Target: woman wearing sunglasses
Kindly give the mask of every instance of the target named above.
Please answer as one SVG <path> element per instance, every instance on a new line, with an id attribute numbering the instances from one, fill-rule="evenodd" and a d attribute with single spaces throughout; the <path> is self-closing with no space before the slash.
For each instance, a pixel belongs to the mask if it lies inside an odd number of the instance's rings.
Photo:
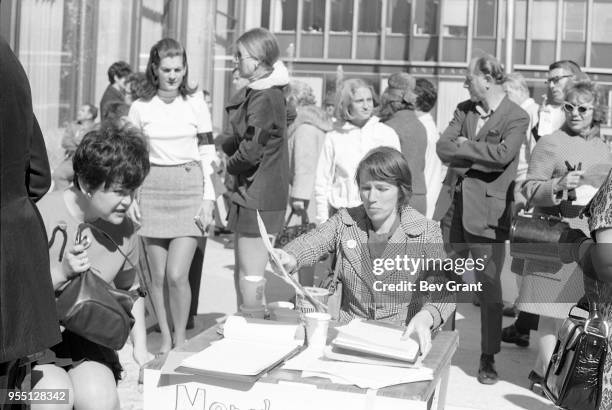
<path id="1" fill-rule="evenodd" d="M 549 135 L 543 136 L 537 143 L 529 163 L 528 173 L 522 188 L 523 194 L 538 213 L 557 216 L 569 223 L 571 227 L 588 233 L 587 220 L 578 217 L 598 187 L 593 187 L 583 184 L 582 174 L 593 165 L 609 161 L 609 150 L 600 136 L 599 125 L 605 118 L 605 109 L 603 97 L 591 81 L 578 81 L 567 88 L 563 105 L 565 122 L 561 129 Z M 544 375 L 555 345 L 557 331 L 571 308 L 584 294 L 581 270 L 575 263 L 567 264 L 537 260 L 526 260 L 518 305 L 519 310 L 540 315 L 538 353 L 534 369 L 529 376 L 532 382 L 538 383 Z"/>

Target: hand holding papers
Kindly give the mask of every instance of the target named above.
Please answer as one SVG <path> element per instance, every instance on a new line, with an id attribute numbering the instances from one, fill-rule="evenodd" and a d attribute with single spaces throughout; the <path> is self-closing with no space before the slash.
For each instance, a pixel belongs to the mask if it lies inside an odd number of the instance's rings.
<path id="1" fill-rule="evenodd" d="M 272 245 L 264 223 L 260 216 L 259 212 L 257 210 L 257 217 L 258 225 L 261 237 L 268 252 L 270 257 L 270 260 L 274 273 L 294 288 L 296 294 L 304 296 L 315 308 L 319 312 L 327 312 L 327 306 L 313 297 L 299 282 L 294 276 L 289 274 L 285 268 L 283 263 L 279 258 L 275 250 Z"/>

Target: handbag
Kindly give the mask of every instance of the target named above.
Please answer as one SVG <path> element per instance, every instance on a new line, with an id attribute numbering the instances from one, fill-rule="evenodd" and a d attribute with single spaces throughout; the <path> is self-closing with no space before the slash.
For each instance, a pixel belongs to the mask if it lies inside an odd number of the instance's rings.
<path id="1" fill-rule="evenodd" d="M 525 212 L 514 216 L 510 228 L 509 236 L 510 244 L 510 253 L 513 258 L 522 259 L 533 259 L 546 261 L 559 262 L 561 261 L 559 241 L 563 233 L 571 227 L 558 216 L 545 214 L 534 212 Z M 525 208 L 530 210 L 530 204 L 537 190 L 536 190 L 527 201 Z"/>
<path id="2" fill-rule="evenodd" d="M 290 222 L 292 218 L 296 213 L 293 209 L 286 220 L 285 224 L 276 239 L 274 245 L 277 248 L 281 248 L 283 247 L 296 238 L 316 228 L 316 224 L 309 222 L 309 219 L 306 210 L 298 211 L 301 217 L 301 224 L 292 226 L 289 226 Z"/>
<path id="3" fill-rule="evenodd" d="M 598 315 L 595 304 L 591 304 L 596 308 L 589 308 L 589 318 L 585 319 L 572 314 L 573 308 L 558 333 L 558 339 L 546 372 L 542 386 L 547 397 L 558 407 L 568 410 L 597 410 L 601 401 L 602 389 L 602 381 L 607 349 L 608 326 Z"/>
<path id="4" fill-rule="evenodd" d="M 81 233 L 83 228 L 87 227 L 103 235 L 112 242 L 119 252 L 137 273 L 140 283 L 139 289 L 134 291 L 124 291 L 113 287 L 90 269 L 69 280 L 56 294 L 56 307 L 60 324 L 70 331 L 92 342 L 114 350 L 120 350 L 126 342 L 135 321 L 131 313 L 133 305 L 138 298 L 146 296 L 146 283 L 140 271 L 133 264 L 116 243 L 106 232 L 88 223 L 83 223 L 78 226 L 76 239 L 77 243 L 81 243 Z M 64 240 L 60 253 L 59 259 L 61 263 L 67 238 L 66 230 L 59 226 L 53 231 L 49 249 L 53 244 L 57 231 L 63 232 Z"/>
<path id="5" fill-rule="evenodd" d="M 535 213 L 523 213 L 525 214 L 515 216 L 511 224 L 509 237 L 510 241 L 510 252 L 512 257 L 523 259 L 534 259 L 557 262 L 561 261 L 559 241 L 563 233 L 571 227 L 558 216 Z"/>

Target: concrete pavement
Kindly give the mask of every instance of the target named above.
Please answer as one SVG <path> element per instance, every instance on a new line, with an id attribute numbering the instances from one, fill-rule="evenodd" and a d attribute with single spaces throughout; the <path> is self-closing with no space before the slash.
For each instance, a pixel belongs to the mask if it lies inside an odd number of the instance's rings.
<path id="1" fill-rule="evenodd" d="M 527 376 L 535 359 L 535 336 L 532 332 L 532 345 L 528 348 L 520 348 L 512 344 L 503 344 L 501 353 L 496 356 L 496 366 L 501 379 L 497 384 L 490 386 L 481 385 L 476 379 L 480 350 L 480 315 L 479 308 L 470 304 L 460 304 L 458 308 L 457 329 L 460 335 L 460 344 L 452 362 L 446 409 L 451 410 L 485 409 L 504 410 L 524 409 L 533 410 L 555 409 L 549 401 L 529 391 Z M 196 329 L 189 332 L 188 337 L 214 324 L 225 315 L 235 312 L 236 303 L 233 281 L 233 251 L 223 248 L 223 237 L 210 237 L 206 250 Z M 122 409 L 142 409 L 142 394 L 137 384 L 138 370 L 131 357 L 131 346 L 127 345 L 120 353 L 120 358 L 127 372 L 126 377 L 119 385 Z M 266 296 L 268 301 L 285 300 L 292 295 L 289 287 L 273 276 L 272 272 L 267 272 Z M 150 333 L 148 342 L 150 351 L 155 353 L 159 348 L 159 333 Z M 513 321 L 509 318 L 504 318 L 504 327 Z"/>

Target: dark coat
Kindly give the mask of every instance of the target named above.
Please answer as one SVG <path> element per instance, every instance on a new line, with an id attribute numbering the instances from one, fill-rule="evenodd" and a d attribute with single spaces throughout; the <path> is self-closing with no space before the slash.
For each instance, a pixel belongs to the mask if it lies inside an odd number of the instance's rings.
<path id="1" fill-rule="evenodd" d="M 525 137 L 529 124 L 529 115 L 521 108 L 505 97 L 476 135 L 476 126 L 480 116 L 476 108 L 476 103 L 468 100 L 459 104 L 449 125 L 437 143 L 437 152 L 442 161 L 450 165 L 436 208 L 436 213 L 447 213 L 437 205 L 443 203 L 450 205 L 458 177 L 463 178 L 462 187 L 463 213 L 462 218 L 463 228 L 471 234 L 494 239 L 501 239 L 506 236 L 509 229 L 514 183 L 519 158 L 518 154 Z M 457 143 L 457 137 L 465 137 L 469 140 L 461 144 Z"/>
<path id="2" fill-rule="evenodd" d="M 0 283 L 0 362 L 5 362 L 43 350 L 59 342 L 60 335 L 52 285 L 46 235 L 41 217 L 34 203 L 42 197 L 50 187 L 51 177 L 43 136 L 33 113 L 30 86 L 24 70 L 4 39 L 0 36 L 0 88 L 2 92 L 0 99 L 0 162 L 1 166 L 0 197 L 1 230 Z"/>
<path id="3" fill-rule="evenodd" d="M 414 111 L 406 109 L 395 112 L 385 123 L 397 133 L 401 147 L 401 151 L 408 163 L 410 168 L 412 180 L 412 196 L 409 204 L 425 216 L 427 204 L 426 197 L 427 191 L 424 172 L 425 166 L 425 157 L 427 146 L 427 132 L 424 126 L 419 120 Z"/>
<path id="4" fill-rule="evenodd" d="M 274 86 L 261 90 L 246 87 L 234 95 L 226 107 L 230 120 L 230 134 L 222 144 L 223 151 L 229 156 L 227 163 L 227 172 L 235 176 L 234 192 L 231 197 L 233 202 L 245 208 L 271 211 L 276 210 L 285 210 L 288 202 L 289 174 L 288 148 L 286 135 L 287 121 L 286 105 L 282 87 Z"/>

